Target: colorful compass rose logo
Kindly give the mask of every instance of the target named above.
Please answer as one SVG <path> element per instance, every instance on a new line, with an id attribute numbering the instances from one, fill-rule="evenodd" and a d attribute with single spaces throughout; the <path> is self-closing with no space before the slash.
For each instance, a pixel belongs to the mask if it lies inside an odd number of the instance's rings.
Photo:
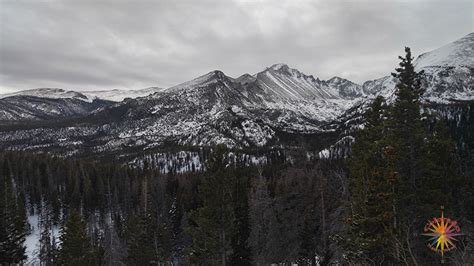
<path id="1" fill-rule="evenodd" d="M 458 241 L 455 237 L 463 235 L 457 221 L 449 219 L 444 217 L 444 211 L 441 212 L 441 217 L 432 219 L 427 222 L 424 228 L 424 232 L 422 235 L 430 237 L 428 240 L 428 246 L 431 250 L 436 252 L 444 256 L 444 253 L 452 250 L 456 248 L 455 242 Z"/>

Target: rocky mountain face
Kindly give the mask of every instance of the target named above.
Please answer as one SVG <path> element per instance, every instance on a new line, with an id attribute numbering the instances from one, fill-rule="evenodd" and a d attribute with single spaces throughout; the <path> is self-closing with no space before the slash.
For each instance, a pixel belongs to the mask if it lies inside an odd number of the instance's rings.
<path id="1" fill-rule="evenodd" d="M 21 92 L 16 95 L 0 96 L 0 120 L 8 120 L 0 125 L 0 147 L 12 149 L 26 149 L 52 151 L 64 155 L 134 154 L 162 149 L 171 146 L 189 147 L 223 144 L 236 149 L 274 149 L 302 147 L 322 157 L 335 157 L 344 155 L 353 139 L 353 130 L 361 126 L 361 115 L 369 104 L 378 94 L 390 100 L 394 97 L 396 80 L 388 76 L 359 85 L 339 77 L 323 80 L 305 74 L 284 64 L 276 64 L 254 75 L 245 74 L 237 78 L 228 77 L 222 71 L 213 71 L 195 79 L 167 89 L 152 88 L 135 93 L 93 92 L 77 92 L 58 90 L 41 92 L 50 96 L 38 95 L 38 91 Z M 427 111 L 456 119 L 456 115 L 451 116 L 451 107 L 455 105 L 465 122 L 469 124 L 470 107 L 474 101 L 473 82 L 473 65 L 474 33 L 463 38 L 439 49 L 420 55 L 415 62 L 416 68 L 424 71 L 423 78 L 426 89 L 424 96 Z M 40 119 L 63 118 L 35 123 L 11 122 L 11 120 Z"/>

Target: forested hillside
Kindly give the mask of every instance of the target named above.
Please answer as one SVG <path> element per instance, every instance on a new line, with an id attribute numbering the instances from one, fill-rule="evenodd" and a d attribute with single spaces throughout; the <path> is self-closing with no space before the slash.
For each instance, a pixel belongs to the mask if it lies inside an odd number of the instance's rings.
<path id="1" fill-rule="evenodd" d="M 119 261 L 141 266 L 150 262 L 217 263 L 223 259 L 234 265 L 241 265 L 255 261 L 266 262 L 312 260 L 317 255 L 332 258 L 335 250 L 328 238 L 342 225 L 336 221 L 342 219 L 342 203 L 347 194 L 347 181 L 340 162 L 324 163 L 315 161 L 292 165 L 283 163 L 256 167 L 244 167 L 238 162 L 230 164 L 224 159 L 224 147 L 217 147 L 209 160 L 209 170 L 204 173 L 164 174 L 148 169 L 132 169 L 116 165 L 99 164 L 77 160 L 67 160 L 41 155 L 10 152 L 1 154 L 2 172 L 2 191 L 9 192 L 9 204 L 15 204 L 15 208 L 2 209 L 2 215 L 7 211 L 16 210 L 19 223 L 15 248 L 21 249 L 22 242 L 30 227 L 42 227 L 38 260 L 59 263 L 65 256 L 83 263 L 112 264 Z M 26 216 L 35 214 L 40 217 L 39 224 L 26 225 Z M 52 241 L 50 231 L 55 225 L 61 228 L 61 237 Z M 85 246 L 83 255 L 78 251 L 70 252 L 66 245 Z M 1 258 L 16 262 L 23 261 L 23 257 L 10 257 L 6 252 Z M 75 243 L 83 238 L 88 239 L 83 244 Z M 70 238 L 65 236 L 70 230 L 74 230 Z M 4 223 L 15 222 L 5 218 Z"/>

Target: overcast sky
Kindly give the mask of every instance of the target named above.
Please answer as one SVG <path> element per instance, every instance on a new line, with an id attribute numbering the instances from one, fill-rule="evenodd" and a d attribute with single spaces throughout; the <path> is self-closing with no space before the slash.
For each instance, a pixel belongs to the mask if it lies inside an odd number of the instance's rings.
<path id="1" fill-rule="evenodd" d="M 218 68 L 234 78 L 246 73 L 254 74 L 273 64 L 282 62 L 321 79 L 327 79 L 337 75 L 360 83 L 386 75 L 396 67 L 398 55 L 403 53 L 403 46 L 410 46 L 415 55 L 444 45 L 474 31 L 474 0 L 456 0 L 436 1 L 420 0 L 390 1 L 378 0 L 366 1 L 362 0 L 342 1 L 335 0 L 315 1 L 293 0 L 283 1 L 271 0 L 237 1 L 213 0 L 170 0 L 166 1 L 98 0 L 57 1 L 52 0 L 0 0 L 0 93 L 42 87 L 57 87 L 78 90 L 103 89 L 138 89 L 152 86 L 167 87 L 186 81 Z"/>

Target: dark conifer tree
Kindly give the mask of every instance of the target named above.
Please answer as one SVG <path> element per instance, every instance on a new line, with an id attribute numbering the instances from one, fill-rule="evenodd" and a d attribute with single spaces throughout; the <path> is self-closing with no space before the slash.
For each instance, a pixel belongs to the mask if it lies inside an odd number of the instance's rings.
<path id="1" fill-rule="evenodd" d="M 39 259 L 41 264 L 46 266 L 55 265 L 56 261 L 56 256 L 55 258 L 56 252 L 55 247 L 53 247 L 53 242 L 51 234 L 51 222 L 48 214 L 45 211 L 42 215 L 41 224 L 41 232 L 39 242 Z"/>
<path id="2" fill-rule="evenodd" d="M 230 260 L 230 265 L 251 265 L 252 260 L 251 251 L 249 243 L 250 229 L 249 206 L 248 195 L 249 189 L 248 179 L 245 172 L 244 174 L 240 166 L 236 171 L 236 182 L 234 188 L 234 195 L 233 197 L 234 201 L 235 231 L 232 237 L 231 243 L 232 249 L 232 254 Z"/>
<path id="3" fill-rule="evenodd" d="M 61 229 L 61 234 L 60 238 L 61 242 L 61 246 L 59 252 L 59 263 L 63 265 L 92 265 L 97 263 L 96 255 L 92 246 L 90 237 L 87 234 L 86 225 L 78 211 L 74 210 L 69 215 L 68 220 L 63 225 Z"/>
<path id="4" fill-rule="evenodd" d="M 390 110 L 388 122 L 388 137 L 387 142 L 393 147 L 395 155 L 397 174 L 397 191 L 398 196 L 397 201 L 399 206 L 415 205 L 419 202 L 415 196 L 420 188 L 420 179 L 422 168 L 423 142 L 427 135 L 426 129 L 423 124 L 420 112 L 421 108 L 420 103 L 420 98 L 423 92 L 420 73 L 415 72 L 412 60 L 413 60 L 410 49 L 406 46 L 405 50 L 406 54 L 405 57 L 400 57 L 400 67 L 396 69 L 396 73 L 391 73 L 397 79 L 396 92 L 396 99 Z M 406 217 L 410 216 L 413 217 L 417 215 L 416 209 L 400 208 L 396 211 Z"/>
<path id="5" fill-rule="evenodd" d="M 24 206 L 24 202 L 22 197 L 17 197 L 18 193 L 13 184 L 11 169 L 9 160 L 5 160 L 0 175 L 0 246 L 0 264 L 5 264 L 22 263 L 27 257 L 25 253 L 26 249 L 24 245 L 27 228 L 26 215 L 26 210 Z"/>
<path id="6" fill-rule="evenodd" d="M 126 232 L 128 253 L 127 262 L 133 265 L 147 265 L 160 262 L 158 251 L 157 232 L 155 216 L 157 215 L 154 213 L 149 192 L 148 174 L 146 174 L 142 184 L 140 204 L 138 212 L 131 214 L 128 220 Z"/>
<path id="7" fill-rule="evenodd" d="M 393 160 L 390 156 L 393 151 L 392 147 L 387 147 L 384 137 L 385 130 L 384 125 L 384 101 L 383 97 L 377 97 L 365 115 L 365 125 L 363 130 L 359 131 L 352 149 L 352 154 L 348 162 L 350 187 L 350 206 L 351 214 L 348 220 L 349 226 L 345 241 L 345 246 L 352 260 L 360 262 L 382 264 L 391 256 L 390 236 L 393 232 L 392 220 L 394 215 L 392 207 L 393 199 L 393 180 L 387 176 L 389 161 Z"/>
<path id="8" fill-rule="evenodd" d="M 272 236 L 270 231 L 277 223 L 274 207 L 274 202 L 270 195 L 270 192 L 267 186 L 268 182 L 262 174 L 263 170 L 261 166 L 259 169 L 259 177 L 254 179 L 252 183 L 252 189 L 249 196 L 249 217 L 251 230 L 249 237 L 249 245 L 252 251 L 253 263 L 256 264 L 264 265 L 272 262 L 272 250 L 269 245 L 272 243 Z"/>
<path id="9" fill-rule="evenodd" d="M 126 231 L 128 254 L 127 258 L 127 262 L 132 265 L 149 265 L 157 262 L 158 260 L 157 253 L 155 249 L 156 246 L 154 230 L 150 213 L 146 213 L 140 212 L 139 214 L 131 216 L 128 221 Z"/>
<path id="10" fill-rule="evenodd" d="M 215 264 L 225 265 L 229 262 L 229 258 L 232 253 L 231 240 L 235 229 L 234 218 L 234 211 L 232 203 L 232 195 L 233 191 L 234 177 L 228 169 L 227 151 L 224 146 L 217 146 L 214 151 L 208 159 L 207 166 L 208 171 L 199 187 L 200 197 L 203 205 L 191 214 L 190 229 L 189 227 L 193 242 L 188 252 L 191 262 L 196 262 L 210 265 Z"/>

